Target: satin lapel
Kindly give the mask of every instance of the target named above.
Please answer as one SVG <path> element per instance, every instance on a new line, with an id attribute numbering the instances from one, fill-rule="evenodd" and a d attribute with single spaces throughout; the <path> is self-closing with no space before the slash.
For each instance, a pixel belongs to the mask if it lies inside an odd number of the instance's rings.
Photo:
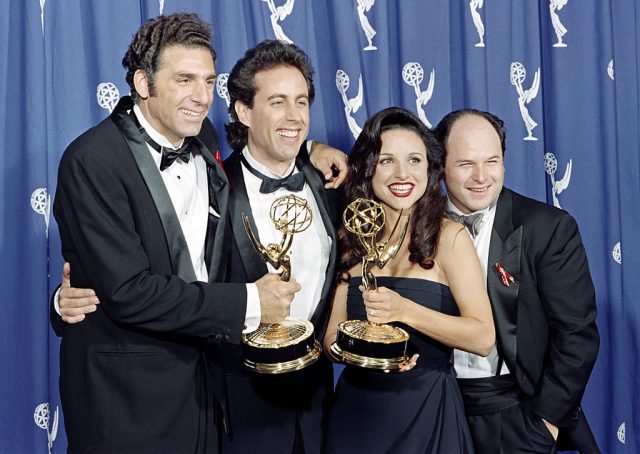
<path id="1" fill-rule="evenodd" d="M 250 224 L 255 236 L 259 240 L 259 233 L 254 220 L 246 189 L 242 171 L 239 152 L 234 152 L 225 162 L 225 166 L 231 187 L 229 199 L 229 213 L 234 237 L 246 276 L 248 282 L 254 282 L 263 276 L 268 272 L 267 266 L 260 255 L 255 249 L 249 238 L 244 226 L 242 216 L 243 213 L 249 217 Z"/>
<path id="2" fill-rule="evenodd" d="M 335 208 L 330 206 L 328 201 L 327 192 L 324 187 L 324 183 L 316 171 L 307 160 L 297 159 L 296 163 L 299 170 L 305 174 L 306 181 L 312 191 L 322 218 L 326 232 L 330 237 L 332 242 L 329 259 L 321 295 L 321 299 L 316 308 L 310 320 L 316 328 L 316 336 L 319 338 L 323 337 L 326 326 L 330 304 L 330 300 L 332 293 L 335 270 L 337 255 L 337 241 L 335 228 L 332 221 L 331 211 Z"/>
<path id="3" fill-rule="evenodd" d="M 522 225 L 514 230 L 512 219 L 512 199 L 510 190 L 505 189 L 501 195 L 496 208 L 496 214 L 491 237 L 487 270 L 487 287 L 493 310 L 500 352 L 511 371 L 515 372 L 517 349 L 516 337 L 517 329 L 517 303 L 518 299 L 523 229 Z M 500 272 L 495 268 L 498 263 L 515 279 L 515 283 L 504 284 Z"/>
<path id="4" fill-rule="evenodd" d="M 225 172 L 206 146 L 196 137 L 193 143 L 199 147 L 201 154 L 207 165 L 207 169 L 209 196 L 209 210 L 207 234 L 205 244 L 205 257 L 210 283 L 227 281 L 228 261 L 228 242 L 230 238 L 228 212 L 229 186 Z M 216 217 L 211 210 L 217 212 L 220 216 Z"/>
<path id="5" fill-rule="evenodd" d="M 123 97 L 110 117 L 122 132 L 124 137 L 127 142 L 156 207 L 162 223 L 170 253 L 173 271 L 186 282 L 192 282 L 197 280 L 187 244 L 170 198 L 158 169 L 149 151 L 136 126 L 126 111 L 134 108 L 130 97 Z"/>

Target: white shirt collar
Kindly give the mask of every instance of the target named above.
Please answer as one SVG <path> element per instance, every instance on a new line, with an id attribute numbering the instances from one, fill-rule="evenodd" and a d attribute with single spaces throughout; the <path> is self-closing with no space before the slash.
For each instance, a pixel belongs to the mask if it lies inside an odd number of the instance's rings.
<path id="1" fill-rule="evenodd" d="M 448 195 L 447 197 L 447 211 L 463 216 L 471 215 L 481 213 L 483 221 L 486 220 L 488 214 L 495 210 L 497 205 L 497 199 L 490 204 L 487 208 L 470 213 L 464 213 L 460 210 L 452 203 Z"/>
<path id="2" fill-rule="evenodd" d="M 256 170 L 266 176 L 276 179 L 280 179 L 284 178 L 289 175 L 294 171 L 295 164 L 295 160 L 291 163 L 286 172 L 282 175 L 277 174 L 253 158 L 247 146 L 245 146 L 242 151 L 244 157 L 251 166 Z"/>

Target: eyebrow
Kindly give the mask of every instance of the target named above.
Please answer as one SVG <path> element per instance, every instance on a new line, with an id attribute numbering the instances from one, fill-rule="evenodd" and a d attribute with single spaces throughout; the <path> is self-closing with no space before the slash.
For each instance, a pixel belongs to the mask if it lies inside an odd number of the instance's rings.
<path id="1" fill-rule="evenodd" d="M 277 98 L 288 98 L 288 96 L 284 94 L 273 94 L 267 98 L 267 100 L 271 100 Z M 296 96 L 293 98 L 297 100 L 303 98 L 308 100 L 309 98 L 308 94 L 300 94 Z"/>
<path id="2" fill-rule="evenodd" d="M 197 75 L 194 73 L 180 71 L 176 73 L 175 72 L 175 77 L 181 77 L 193 79 L 193 78 L 197 78 Z M 208 80 L 211 79 L 216 79 L 218 74 L 214 73 L 210 73 L 204 78 Z"/>

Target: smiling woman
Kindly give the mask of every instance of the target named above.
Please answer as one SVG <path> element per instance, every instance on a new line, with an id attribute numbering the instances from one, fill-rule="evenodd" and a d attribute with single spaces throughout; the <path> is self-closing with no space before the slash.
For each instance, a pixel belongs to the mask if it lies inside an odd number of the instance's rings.
<path id="1" fill-rule="evenodd" d="M 376 196 L 388 210 L 398 211 L 402 209 L 409 209 L 423 196 L 427 186 L 427 153 L 425 144 L 421 141 L 420 136 L 411 130 L 398 128 L 385 130 L 381 135 L 382 145 L 375 172 L 372 181 L 372 186 Z"/>
<path id="2" fill-rule="evenodd" d="M 382 269 L 371 269 L 379 284 L 376 291 L 364 289 L 359 263 L 365 252 L 355 236 L 342 229 L 339 233 L 341 256 L 339 266 L 338 285 L 324 343 L 326 352 L 336 340 L 338 325 L 345 320 L 366 320 L 399 325 L 410 334 L 407 352 L 411 358 L 396 374 L 348 365 L 340 377 L 328 427 L 327 452 L 447 452 L 466 453 L 473 452 L 471 436 L 465 422 L 462 400 L 451 365 L 452 348 L 458 348 L 486 356 L 495 342 L 492 316 L 479 262 L 469 236 L 461 225 L 444 218 L 445 199 L 440 190 L 440 183 L 443 173 L 443 150 L 433 134 L 416 116 L 401 108 L 390 108 L 377 113 L 367 121 L 350 155 L 349 176 L 345 191 L 347 201 L 359 198 L 374 199 L 382 204 L 387 220 L 377 239 L 397 244 L 402 229 L 392 230 L 399 216 L 411 216 L 407 236 L 411 239 L 401 244 L 395 257 Z M 370 431 L 373 426 L 385 430 Z"/>

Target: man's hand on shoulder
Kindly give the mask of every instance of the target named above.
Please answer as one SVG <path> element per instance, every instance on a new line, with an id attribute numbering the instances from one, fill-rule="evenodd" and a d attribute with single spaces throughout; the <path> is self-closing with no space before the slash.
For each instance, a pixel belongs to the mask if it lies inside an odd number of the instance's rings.
<path id="1" fill-rule="evenodd" d="M 324 144 L 314 141 L 311 148 L 310 159 L 312 165 L 322 172 L 326 181 L 325 188 L 330 189 L 338 188 L 345 180 L 347 176 L 348 166 L 348 159 L 346 154 L 339 150 Z M 334 168 L 337 173 L 335 176 Z"/>

